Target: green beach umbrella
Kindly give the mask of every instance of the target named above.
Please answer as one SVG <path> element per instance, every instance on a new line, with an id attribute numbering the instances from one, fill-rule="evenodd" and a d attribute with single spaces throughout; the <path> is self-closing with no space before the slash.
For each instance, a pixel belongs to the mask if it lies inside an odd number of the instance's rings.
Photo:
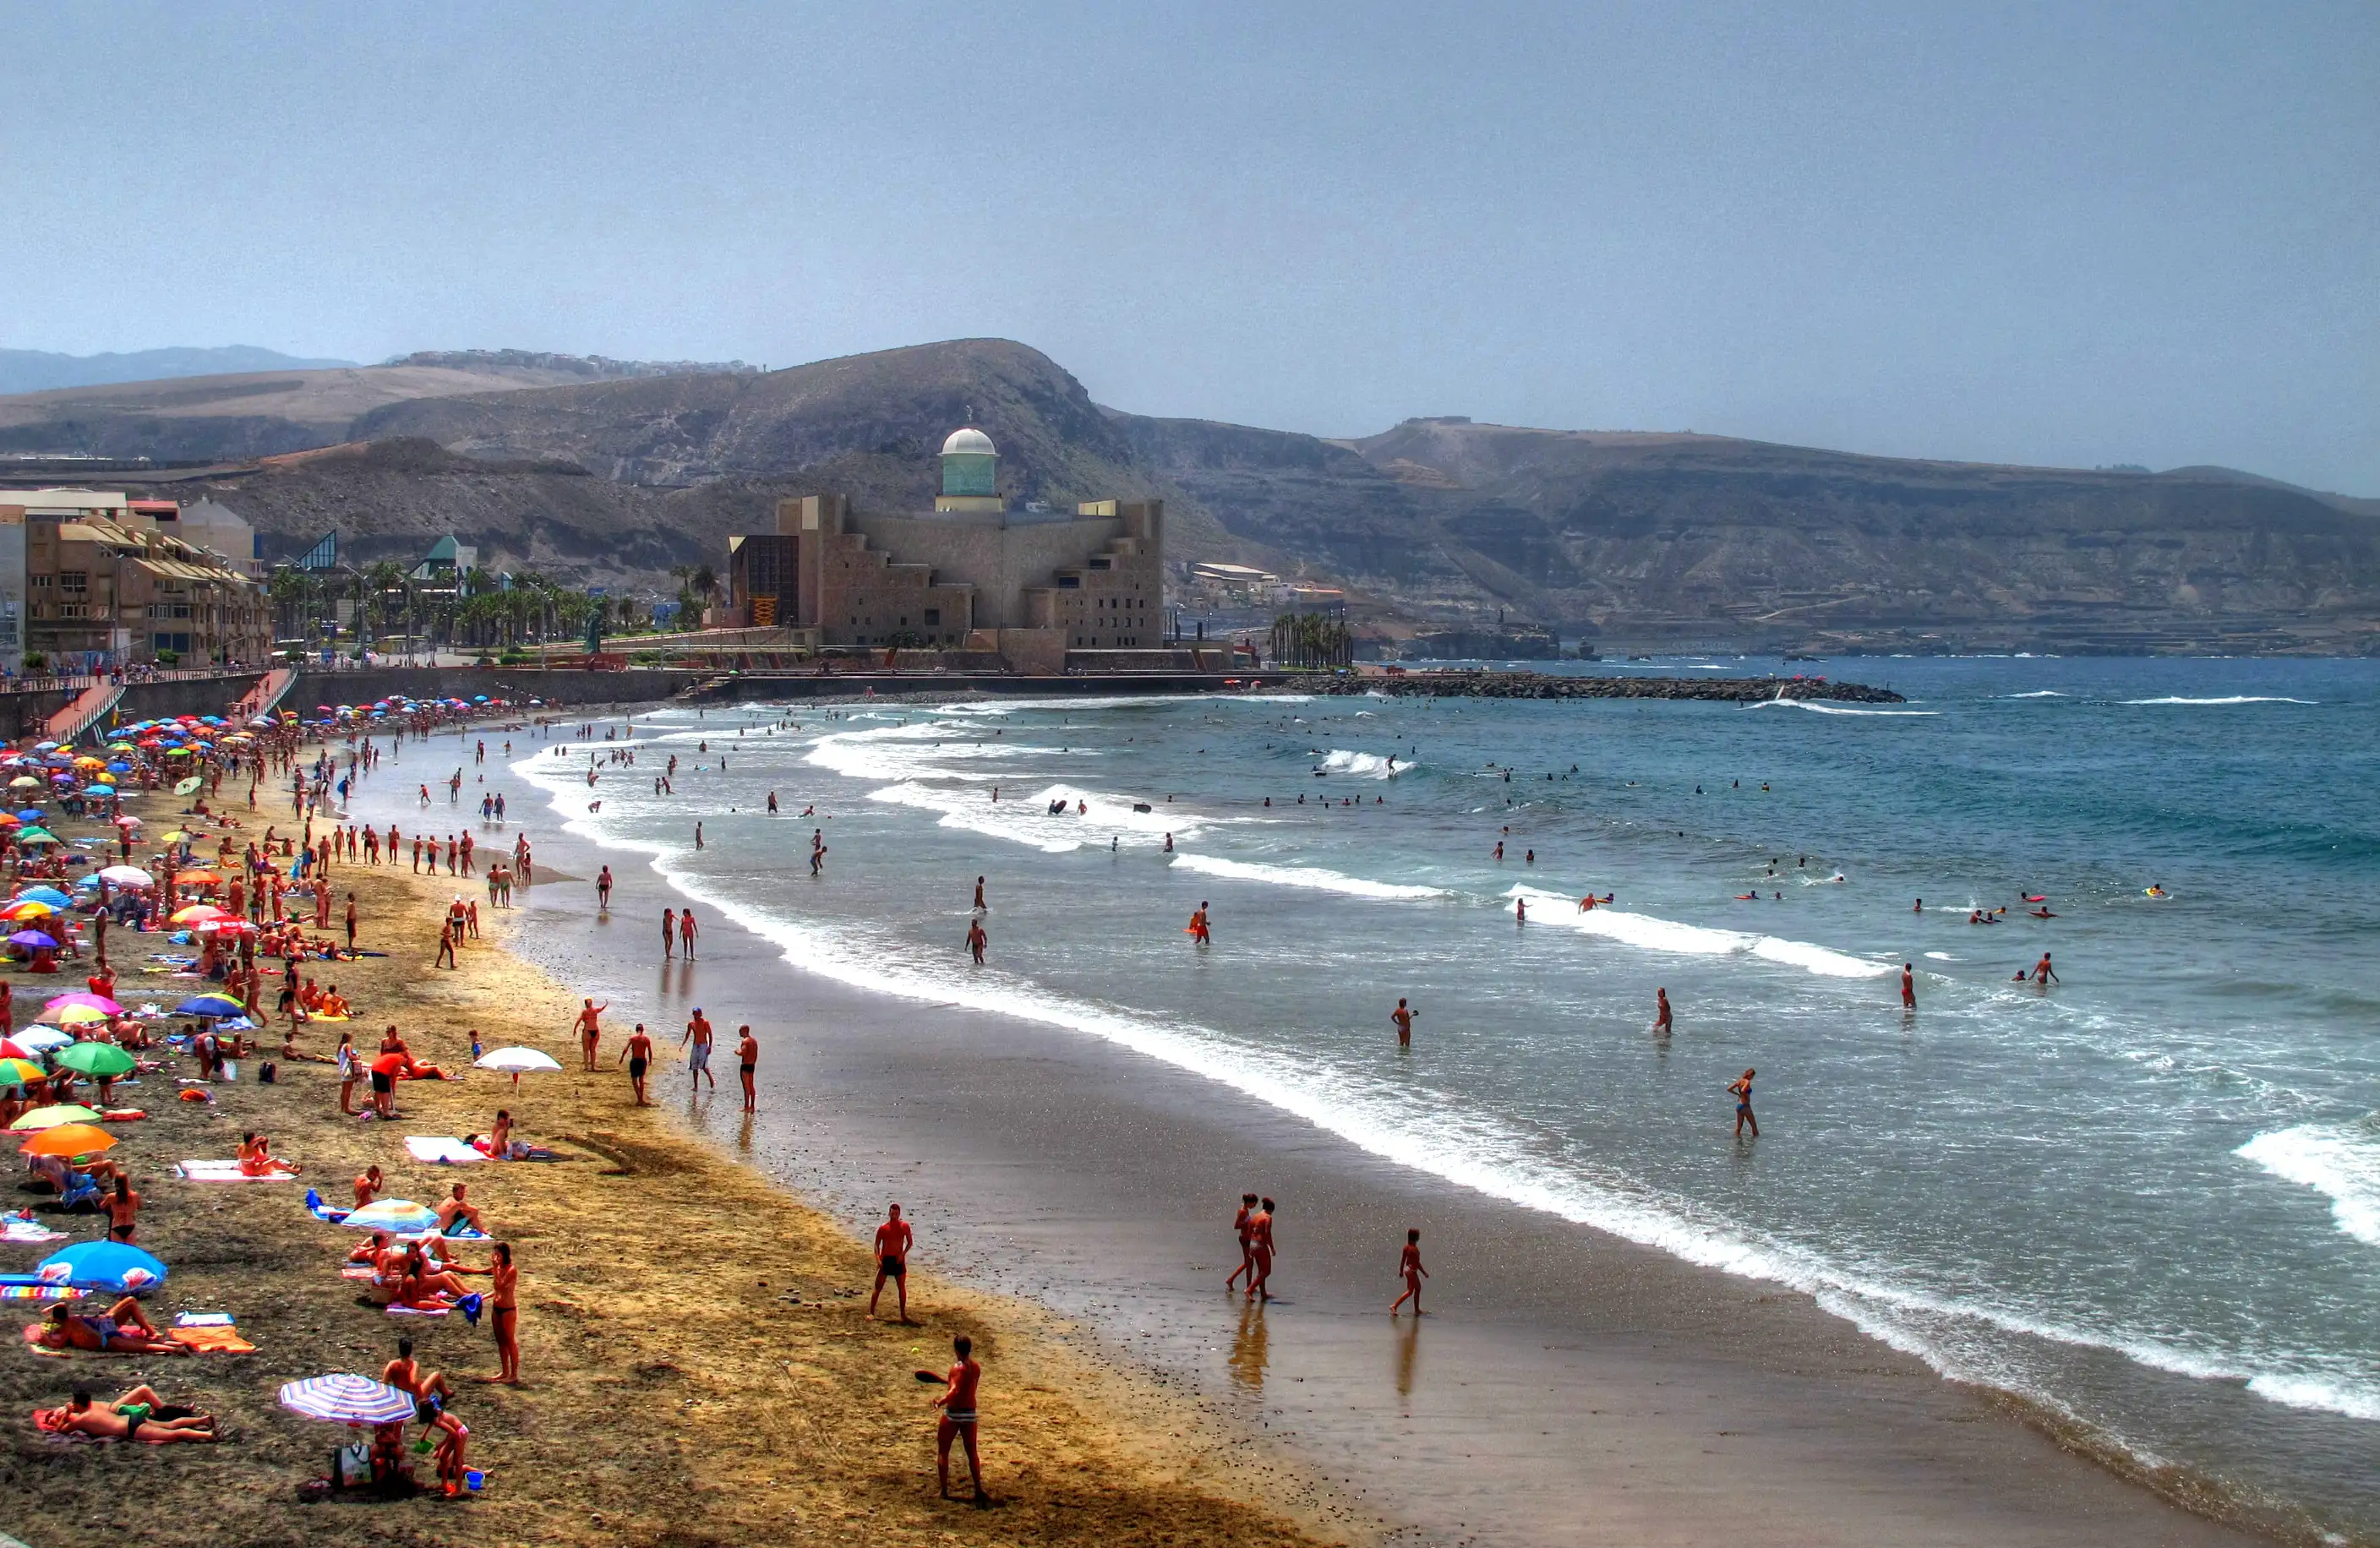
<path id="1" fill-rule="evenodd" d="M 89 1107 L 78 1104 L 49 1105 L 26 1113 L 12 1123 L 10 1129 L 16 1131 L 32 1131 L 45 1130 L 71 1123 L 95 1124 L 102 1121 L 103 1115 Z"/>
<path id="2" fill-rule="evenodd" d="M 26 1059 L 12 1057 L 0 1059 L 0 1086 L 10 1086 L 45 1080 L 48 1073 L 38 1065 Z"/>
<path id="3" fill-rule="evenodd" d="M 111 1044 L 100 1043 L 79 1043 L 61 1050 L 55 1058 L 58 1065 L 94 1077 L 113 1077 L 130 1073 L 137 1068 L 136 1060 L 125 1050 Z"/>
<path id="4" fill-rule="evenodd" d="M 187 796 L 196 792 L 201 787 L 202 780 L 196 776 L 178 780 L 173 788 L 176 796 Z"/>

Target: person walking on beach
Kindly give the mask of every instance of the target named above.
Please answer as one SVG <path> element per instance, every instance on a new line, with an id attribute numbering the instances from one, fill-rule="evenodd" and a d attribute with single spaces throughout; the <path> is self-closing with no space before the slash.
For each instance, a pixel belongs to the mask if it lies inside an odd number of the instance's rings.
<path id="1" fill-rule="evenodd" d="M 609 902 L 613 883 L 610 868 L 606 864 L 601 870 L 596 884 L 600 912 L 608 912 Z"/>
<path id="2" fill-rule="evenodd" d="M 348 892 L 344 910 L 344 924 L 347 948 L 351 953 L 356 949 L 358 921 L 358 911 L 354 892 Z"/>
<path id="3" fill-rule="evenodd" d="M 449 919 L 442 922 L 437 958 L 432 966 L 459 969 L 455 955 L 456 933 L 453 921 Z"/>
<path id="4" fill-rule="evenodd" d="M 1901 1001 L 1905 1010 L 1913 1010 L 1916 1006 L 1913 980 L 1913 967 L 1912 963 L 1905 961 L 1900 975 L 1900 992 Z"/>
<path id="5" fill-rule="evenodd" d="M 1269 1281 L 1275 1253 L 1273 1228 L 1276 1206 L 1271 1198 L 1263 1198 L 1257 1213 L 1249 1217 L 1252 1273 L 1245 1293 L 1245 1299 L 1269 1300 Z"/>
<path id="6" fill-rule="evenodd" d="M 981 1373 L 979 1364 L 973 1360 L 971 1339 L 962 1334 L 952 1341 L 955 1361 L 946 1374 L 944 1389 L 931 1403 L 941 1410 L 937 1428 L 938 1474 L 941 1498 L 948 1498 L 950 1452 L 953 1439 L 963 1443 L 973 1487 L 973 1503 L 980 1507 L 990 1504 L 990 1497 L 983 1487 L 978 1441 L 978 1391 Z M 928 1381 L 934 1379 L 931 1372 L 918 1373 Z"/>
<path id="7" fill-rule="evenodd" d="M 1235 1287 L 1242 1275 L 1247 1275 L 1253 1279 L 1254 1268 L 1252 1220 L 1258 1203 L 1258 1196 L 1252 1192 L 1244 1194 L 1234 1218 L 1233 1228 L 1238 1239 L 1241 1257 L 1240 1264 L 1227 1278 L 1227 1292 Z"/>
<path id="8" fill-rule="evenodd" d="M 1418 1228 L 1409 1228 L 1400 1259 L 1399 1273 L 1404 1282 L 1405 1289 L 1391 1306 L 1391 1317 L 1395 1316 L 1408 1299 L 1412 1301 L 1416 1318 L 1423 1314 L 1421 1304 L 1421 1281 L 1429 1276 L 1422 1263 L 1418 1246 L 1419 1233 Z"/>
<path id="9" fill-rule="evenodd" d="M 878 1260 L 878 1271 L 868 1313 L 871 1320 L 875 1317 L 881 1290 L 888 1278 L 894 1282 L 899 1310 L 899 1320 L 904 1326 L 909 1324 L 905 1307 L 905 1282 L 906 1262 L 913 1238 L 911 1227 L 903 1219 L 901 1205 L 893 1203 L 889 1206 L 887 1220 L 877 1228 L 874 1239 L 874 1248 Z"/>
<path id="10" fill-rule="evenodd" d="M 585 1071 L 593 1072 L 597 1070 L 597 1051 L 601 1037 L 600 1015 L 608 1009 L 608 1003 L 599 1007 L 589 997 L 583 998 L 581 1010 L 576 1019 L 575 1027 L 582 1044 Z"/>
<path id="11" fill-rule="evenodd" d="M 698 931 L 693 910 L 689 907 L 680 912 L 678 927 L 682 957 L 688 962 L 694 961 L 696 955 L 696 941 Z"/>
<path id="12" fill-rule="evenodd" d="M 966 937 L 966 942 L 975 964 L 984 965 L 988 937 L 979 919 L 971 920 Z"/>
<path id="13" fill-rule="evenodd" d="M 755 1073 L 759 1050 L 759 1045 L 748 1024 L 739 1025 L 739 1041 L 737 1050 L 741 1085 L 744 1097 L 744 1111 L 749 1113 L 757 1110 Z"/>
<path id="14" fill-rule="evenodd" d="M 631 1036 L 626 1040 L 621 1054 L 615 1060 L 615 1068 L 625 1062 L 634 1093 L 634 1106 L 640 1107 L 650 1105 L 646 1096 L 646 1078 L 652 1054 L 652 1044 L 643 1022 L 635 1023 Z"/>
<path id="15" fill-rule="evenodd" d="M 715 1078 L 710 1074 L 710 1064 L 714 1031 L 699 1007 L 695 1007 L 681 1046 L 687 1048 L 691 1089 L 708 1081 L 715 1091 Z"/>
<path id="16" fill-rule="evenodd" d="M 1412 1023 L 1415 1013 L 1409 1009 L 1407 998 L 1401 998 L 1390 1018 L 1397 1028 L 1399 1044 L 1402 1048 L 1410 1048 L 1412 1037 Z"/>
<path id="17" fill-rule="evenodd" d="M 1672 1010 L 1664 987 L 1657 987 L 1657 1015 L 1652 1030 L 1657 1036 L 1668 1036 L 1673 1030 Z"/>
<path id="18" fill-rule="evenodd" d="M 662 922 L 662 935 L 665 962 L 674 959 L 676 937 L 676 915 L 674 908 L 665 908 Z"/>
<path id="19" fill-rule="evenodd" d="M 1736 1097 L 1734 1135 L 1741 1140 L 1745 1127 L 1748 1123 L 1754 1139 L 1759 1138 L 1759 1128 L 1752 1107 L 1753 1086 L 1755 1071 L 1748 1068 L 1740 1078 L 1727 1088 L 1729 1094 Z"/>

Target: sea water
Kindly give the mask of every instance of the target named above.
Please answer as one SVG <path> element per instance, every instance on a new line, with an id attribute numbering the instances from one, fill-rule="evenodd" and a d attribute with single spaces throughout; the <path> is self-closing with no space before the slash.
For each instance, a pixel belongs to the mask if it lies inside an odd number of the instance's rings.
<path id="1" fill-rule="evenodd" d="M 649 854 L 682 893 L 773 938 L 795 965 L 883 992 L 1026 1016 L 1188 1069 L 1418 1170 L 1726 1271 L 1789 1286 L 1949 1374 L 2017 1392 L 2147 1465 L 2183 1467 L 2249 1500 L 2362 1537 L 2380 1534 L 2380 825 L 2370 794 L 2380 733 L 2380 663 L 2016 659 L 1838 662 L 1828 669 L 1906 694 L 1899 706 L 1264 695 L 751 706 L 639 716 L 635 768 L 586 765 L 621 744 L 564 743 L 516 764 L 587 837 Z M 1735 1139 L 1727 1083 L 1755 1066 L 1760 1140 Z M 965 941 L 976 877 L 988 877 L 990 965 L 969 964 Z M 1791 673 L 1779 662 L 1693 658 L 1625 670 Z M 1387 1016 L 1400 996 L 1419 1011 L 1414 1052 L 1399 1056 Z M 1201 903 L 1214 921 L 1211 949 L 1183 933 Z M 1652 1032 L 1655 988 L 1676 1007 L 1672 1034 Z M 1901 964 L 1913 965 L 1918 1010 L 1900 1008 Z M 813 834 L 834 886 L 810 883 Z M 2046 952 L 2059 982 L 2025 980 Z"/>

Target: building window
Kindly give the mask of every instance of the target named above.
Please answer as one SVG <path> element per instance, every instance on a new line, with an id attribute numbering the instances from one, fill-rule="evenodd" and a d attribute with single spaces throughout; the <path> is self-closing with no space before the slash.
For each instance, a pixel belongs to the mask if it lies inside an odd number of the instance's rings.
<path id="1" fill-rule="evenodd" d="M 939 625 L 941 622 L 940 609 L 926 609 L 923 614 L 924 623 L 928 625 Z"/>
<path id="2" fill-rule="evenodd" d="M 79 571 L 61 571 L 58 575 L 60 589 L 71 593 L 84 592 L 88 587 L 88 573 Z"/>

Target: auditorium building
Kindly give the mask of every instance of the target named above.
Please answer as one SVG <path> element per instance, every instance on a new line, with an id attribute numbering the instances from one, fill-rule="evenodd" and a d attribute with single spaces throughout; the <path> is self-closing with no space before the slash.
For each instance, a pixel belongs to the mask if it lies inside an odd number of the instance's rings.
<path id="1" fill-rule="evenodd" d="M 808 496 L 777 502 L 775 533 L 731 538 L 728 589 L 735 623 L 789 629 L 796 643 L 862 649 L 929 648 L 999 655 L 1014 671 L 1046 674 L 1065 670 L 1069 652 L 1155 652 L 1164 647 L 1162 502 L 1093 501 L 1059 512 L 1031 504 L 1016 509 L 998 493 L 998 454 L 989 436 L 972 427 L 951 433 L 941 451 L 941 491 L 931 511 L 863 512 L 840 494 Z"/>

